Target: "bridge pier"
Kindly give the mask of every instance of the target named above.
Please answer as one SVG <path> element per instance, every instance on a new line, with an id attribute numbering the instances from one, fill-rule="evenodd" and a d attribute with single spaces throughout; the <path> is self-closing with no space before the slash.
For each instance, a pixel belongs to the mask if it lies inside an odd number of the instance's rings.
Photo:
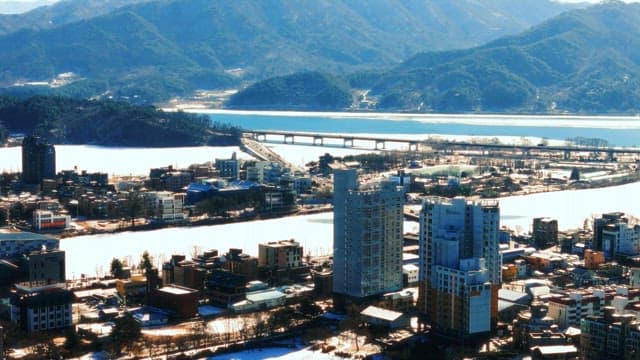
<path id="1" fill-rule="evenodd" d="M 344 138 L 343 141 L 343 147 L 353 147 L 353 142 L 354 142 L 353 138 Z"/>
<path id="2" fill-rule="evenodd" d="M 615 160 L 614 152 L 612 151 L 607 151 L 607 157 L 609 162 L 614 162 Z"/>
<path id="3" fill-rule="evenodd" d="M 563 155 L 563 159 L 565 160 L 569 160 L 571 157 L 571 151 L 569 150 L 565 150 Z"/>
<path id="4" fill-rule="evenodd" d="M 284 144 L 288 144 L 288 139 L 291 139 L 291 144 L 294 144 L 295 138 L 295 136 L 293 135 L 289 135 L 285 134 L 284 137 Z"/>
<path id="5" fill-rule="evenodd" d="M 418 151 L 418 146 L 419 146 L 417 142 L 411 141 L 408 143 L 408 147 L 409 151 Z"/>
<path id="6" fill-rule="evenodd" d="M 323 140 L 324 138 L 320 136 L 314 136 L 313 139 L 313 145 L 318 145 L 323 146 Z"/>
<path id="7" fill-rule="evenodd" d="M 382 145 L 382 149 L 384 149 L 386 148 L 386 144 L 384 140 L 376 140 L 375 143 L 375 149 L 378 150 L 379 150 L 379 145 Z"/>

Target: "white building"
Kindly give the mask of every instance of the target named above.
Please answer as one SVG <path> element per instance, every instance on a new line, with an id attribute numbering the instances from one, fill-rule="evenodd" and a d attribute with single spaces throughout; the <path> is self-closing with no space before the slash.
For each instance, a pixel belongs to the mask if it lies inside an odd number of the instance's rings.
<path id="1" fill-rule="evenodd" d="M 408 265 L 403 265 L 403 272 L 407 277 L 407 281 L 409 285 L 414 285 L 418 283 L 419 279 L 419 267 L 413 264 L 406 264 Z"/>
<path id="2" fill-rule="evenodd" d="M 607 226 L 602 230 L 602 238 L 604 244 L 611 244 L 614 256 L 619 254 L 622 255 L 634 256 L 640 254 L 640 225 L 632 225 L 622 222 L 618 222 Z"/>
<path id="3" fill-rule="evenodd" d="M 184 220 L 183 208 L 185 196 L 187 196 L 183 193 L 176 193 L 165 191 L 158 192 L 148 192 L 144 194 L 146 205 L 151 214 L 151 217 L 156 220 L 166 222 L 178 222 Z"/>
<path id="4" fill-rule="evenodd" d="M 72 308 L 73 294 L 71 291 L 64 289 L 64 284 L 59 284 L 30 287 L 17 284 L 15 286 L 17 290 L 11 299 L 11 321 L 27 332 L 40 331 L 70 327 L 72 324 Z"/>
<path id="5" fill-rule="evenodd" d="M 550 298 L 548 302 L 548 314 L 558 325 L 562 330 L 570 326 L 579 327 L 581 319 L 589 315 L 602 315 L 602 310 L 605 300 L 605 290 L 594 290 L 591 292 L 571 292 L 565 296 L 563 295 L 557 295 Z"/>
<path id="6" fill-rule="evenodd" d="M 424 202 L 420 216 L 420 297 L 418 303 L 419 311 L 427 316 L 433 327 L 441 332 L 464 336 L 491 331 L 491 327 L 497 316 L 498 289 L 500 289 L 502 261 L 499 251 L 499 209 L 497 201 L 468 201 L 463 198 L 448 199 L 442 198 L 429 198 Z"/>
<path id="7" fill-rule="evenodd" d="M 33 211 L 33 228 L 37 231 L 41 231 L 61 229 L 65 229 L 69 227 L 71 222 L 71 216 L 63 214 L 58 214 L 48 210 L 38 210 Z"/>
<path id="8" fill-rule="evenodd" d="M 386 181 L 364 185 L 359 184 L 356 169 L 334 169 L 334 247 L 333 290 L 337 297 L 361 298 L 401 290 L 402 284 L 403 207 L 404 201 L 404 191 L 392 182 Z"/>

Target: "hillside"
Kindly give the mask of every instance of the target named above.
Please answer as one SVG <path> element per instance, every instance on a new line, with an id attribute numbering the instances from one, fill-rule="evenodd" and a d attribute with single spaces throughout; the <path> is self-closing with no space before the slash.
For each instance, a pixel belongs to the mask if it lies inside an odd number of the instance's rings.
<path id="1" fill-rule="evenodd" d="M 48 4 L 49 2 L 43 0 L 43 5 L 24 13 L 16 14 L 4 14 L 0 15 L 0 35 L 3 35 L 25 29 L 36 30 L 49 29 L 75 22 L 107 14 L 121 7 L 150 0 L 63 0 L 52 4 Z M 10 6 L 17 8 L 32 6 L 32 3 L 21 3 L 15 2 L 15 4 L 10 3 L 3 5 L 0 4 L 0 11 L 2 6 Z"/>
<path id="2" fill-rule="evenodd" d="M 640 82 L 640 5 L 613 2 L 563 14 L 519 35 L 500 39 L 470 50 L 419 54 L 378 79 L 372 87 L 371 95 L 379 95 L 381 107 L 387 109 L 399 108 L 444 112 L 493 111 L 603 113 L 635 113 L 639 110 Z M 400 98 L 396 94 L 412 94 Z"/>
<path id="3" fill-rule="evenodd" d="M 316 71 L 340 73 L 391 66 L 421 51 L 473 46 L 506 34 L 512 34 L 575 5 L 562 4 L 547 0 L 520 0 L 516 8 L 509 0 L 391 0 L 251 1 L 167 0 L 146 2 L 123 7 L 97 17 L 76 16 L 80 20 L 45 29 L 35 24 L 0 37 L 0 46 L 4 51 L 0 61 L 0 86 L 9 86 L 18 81 L 42 81 L 50 79 L 61 73 L 73 72 L 82 80 L 55 92 L 75 96 L 109 95 L 150 100 L 162 100 L 200 88 L 226 88 L 299 71 Z M 20 17 L 22 23 L 29 24 L 26 14 Z M 34 91 L 12 88 L 16 92 Z"/>
<path id="4" fill-rule="evenodd" d="M 78 100 L 58 97 L 35 97 L 23 99 L 0 97 L 0 143 L 4 143 L 4 138 L 10 133 L 36 134 L 55 144 L 89 144 L 109 146 L 152 147 L 210 145 L 238 145 L 240 134 L 238 129 L 222 124 L 211 124 L 209 117 L 177 112 L 164 112 L 149 106 L 138 106 L 123 102 Z"/>
<path id="5" fill-rule="evenodd" d="M 502 38 L 478 47 L 462 50 L 422 53 L 387 71 L 355 74 L 345 77 L 354 88 L 369 89 L 368 97 L 377 101 L 377 109 L 383 111 L 452 112 L 589 113 L 618 113 L 635 114 L 640 111 L 640 4 L 625 4 L 621 2 L 611 2 L 562 14 L 518 35 Z"/>

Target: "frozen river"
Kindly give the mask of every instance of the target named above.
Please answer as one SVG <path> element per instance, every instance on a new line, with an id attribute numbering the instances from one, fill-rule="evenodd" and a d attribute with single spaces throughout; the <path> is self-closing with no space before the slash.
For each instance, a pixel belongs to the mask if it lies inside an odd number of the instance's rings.
<path id="1" fill-rule="evenodd" d="M 68 238 L 61 241 L 61 247 L 67 253 L 67 276 L 71 278 L 84 274 L 94 275 L 107 272 L 112 258 L 124 258 L 137 264 L 142 253 L 146 250 L 155 258 L 158 263 L 174 254 L 182 254 L 190 256 L 195 252 L 214 249 L 224 252 L 233 247 L 240 247 L 248 254 L 257 256 L 259 243 L 287 239 L 295 239 L 303 245 L 305 254 L 316 255 L 326 255 L 331 253 L 333 245 L 332 232 L 332 212 L 310 215 L 212 226 L 173 228 L 142 232 L 129 232 Z M 603 212 L 620 211 L 633 215 L 640 215 L 640 203 L 636 199 L 640 198 L 640 183 L 605 188 L 544 193 L 522 196 L 500 198 L 501 224 L 515 230 L 528 231 L 534 217 L 548 216 L 557 219 L 561 229 L 577 228 L 583 226 L 584 220 Z M 404 231 L 415 231 L 415 224 L 407 223 Z"/>

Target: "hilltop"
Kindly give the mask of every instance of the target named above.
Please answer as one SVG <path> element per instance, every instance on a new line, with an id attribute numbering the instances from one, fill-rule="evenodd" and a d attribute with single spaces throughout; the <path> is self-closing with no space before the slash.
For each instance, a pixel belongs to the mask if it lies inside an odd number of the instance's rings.
<path id="1" fill-rule="evenodd" d="M 584 9 L 567 12 L 517 35 L 505 37 L 474 48 L 420 53 L 397 66 L 381 71 L 355 73 L 343 77 L 353 89 L 366 89 L 368 98 L 376 101 L 378 110 L 447 113 L 475 112 L 548 113 L 612 113 L 635 114 L 640 111 L 640 4 L 625 4 L 621 2 L 610 2 Z M 292 94 L 283 94 L 281 101 L 273 100 L 282 104 Z M 244 97 L 244 93 L 240 92 L 235 97 Z"/>
<path id="2" fill-rule="evenodd" d="M 3 55 L 0 59 L 0 87 L 49 80 L 62 73 L 75 73 L 75 81 L 60 88 L 12 87 L 10 93 L 51 93 L 78 97 L 111 96 L 141 102 L 152 102 L 190 93 L 196 89 L 216 89 L 236 87 L 272 77 L 312 71 L 338 74 L 394 66 L 419 52 L 475 46 L 504 35 L 516 33 L 563 11 L 578 6 L 546 0 L 519 0 L 515 6 L 512 0 L 410 0 L 396 1 L 380 0 L 256 1 L 248 0 L 226 1 L 190 0 L 142 1 L 112 0 L 106 3 L 91 1 L 84 12 L 80 0 L 64 2 L 17 16 L 0 18 L 6 33 L 0 40 Z M 6 25 L 11 18 L 15 25 Z"/>

